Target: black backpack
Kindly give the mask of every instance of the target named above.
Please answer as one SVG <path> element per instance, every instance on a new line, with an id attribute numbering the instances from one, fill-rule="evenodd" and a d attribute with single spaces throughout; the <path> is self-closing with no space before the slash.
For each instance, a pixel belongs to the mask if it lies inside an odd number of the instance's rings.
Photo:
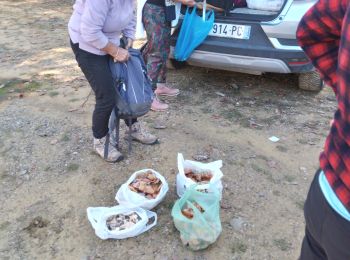
<path id="1" fill-rule="evenodd" d="M 130 57 L 128 61 L 123 63 L 119 62 L 115 62 L 111 56 L 109 64 L 114 82 L 115 80 L 116 96 L 116 108 L 112 111 L 109 122 L 109 132 L 107 135 L 104 156 L 108 156 L 108 147 L 110 139 L 110 135 L 115 131 L 115 144 L 118 149 L 119 142 L 119 133 L 120 119 L 126 119 L 129 123 L 129 153 L 131 150 L 131 122 L 133 118 L 137 118 L 142 116 L 149 112 L 154 96 L 150 79 L 147 74 L 147 70 L 140 51 L 139 50 L 130 48 L 129 51 Z"/>
<path id="2" fill-rule="evenodd" d="M 152 103 L 154 94 L 153 94 L 151 82 L 147 74 L 146 66 L 144 62 L 140 50 L 130 48 L 129 50 L 130 59 L 126 62 L 114 62 L 111 56 L 109 63 L 113 79 L 115 82 L 116 91 L 117 95 L 116 100 L 116 108 L 115 108 L 117 116 L 121 119 L 129 119 L 141 117 L 149 111 Z"/>

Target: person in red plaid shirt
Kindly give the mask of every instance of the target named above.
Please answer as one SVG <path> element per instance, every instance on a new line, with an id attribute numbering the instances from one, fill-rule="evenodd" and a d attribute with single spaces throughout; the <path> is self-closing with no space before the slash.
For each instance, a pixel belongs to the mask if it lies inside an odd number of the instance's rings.
<path id="1" fill-rule="evenodd" d="M 328 136 L 323 151 L 320 156 L 320 170 L 318 170 L 312 183 L 305 203 L 304 210 L 306 226 L 305 235 L 302 246 L 300 260 L 322 259 L 339 260 L 350 260 L 350 254 L 350 7 L 349 0 L 319 0 L 305 15 L 299 25 L 297 32 L 297 36 L 299 43 L 323 78 L 326 84 L 333 88 L 338 102 L 338 107 Z"/>

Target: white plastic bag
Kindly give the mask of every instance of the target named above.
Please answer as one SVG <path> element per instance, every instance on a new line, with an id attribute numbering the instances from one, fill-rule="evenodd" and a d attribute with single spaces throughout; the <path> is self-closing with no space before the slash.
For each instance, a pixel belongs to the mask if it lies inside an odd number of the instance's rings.
<path id="1" fill-rule="evenodd" d="M 145 4 L 147 0 L 137 0 L 137 10 L 136 25 L 136 29 L 135 38 L 138 39 L 144 39 L 147 37 L 146 34 L 143 24 L 142 19 L 142 11 Z M 174 27 L 176 27 L 178 23 L 180 15 L 181 7 L 181 3 L 176 3 L 175 6 L 175 10 L 176 18 L 171 22 L 171 26 Z"/>
<path id="2" fill-rule="evenodd" d="M 279 11 L 283 5 L 284 4 L 284 0 L 247 0 L 247 4 L 248 8 L 253 9 L 269 11 Z"/>
<path id="3" fill-rule="evenodd" d="M 162 175 L 155 171 L 151 169 L 143 169 L 132 174 L 128 181 L 121 186 L 118 191 L 115 198 L 119 203 L 119 204 L 131 207 L 139 207 L 150 210 L 157 206 L 164 198 L 169 189 L 167 183 L 165 179 Z M 150 171 L 154 173 L 158 179 L 160 179 L 162 186 L 157 197 L 153 199 L 149 199 L 129 189 L 129 185 L 138 175 Z"/>
<path id="4" fill-rule="evenodd" d="M 100 238 L 105 240 L 110 238 L 115 239 L 122 239 L 136 236 L 142 233 L 147 231 L 157 224 L 157 214 L 153 212 L 139 208 L 130 208 L 123 206 L 120 205 L 109 208 L 110 207 L 91 207 L 87 208 L 87 215 L 90 222 L 95 231 L 96 235 Z M 106 222 L 109 217 L 114 215 L 121 214 L 131 214 L 136 213 L 141 219 L 133 226 L 127 229 L 119 231 L 115 230 L 112 231 L 108 229 Z M 155 218 L 153 222 L 149 224 L 147 223 L 153 218 Z"/>
<path id="5" fill-rule="evenodd" d="M 210 193 L 212 188 L 215 188 L 219 193 L 221 200 L 223 186 L 222 185 L 221 179 L 223 176 L 221 169 L 222 165 L 222 161 L 220 160 L 214 162 L 208 163 L 204 163 L 188 160 L 184 160 L 183 154 L 179 153 L 178 156 L 178 167 L 179 173 L 177 174 L 176 183 L 177 193 L 180 198 L 188 188 L 193 185 L 198 183 L 193 180 L 187 177 L 186 176 L 184 170 L 189 169 L 200 172 L 203 171 L 210 171 L 213 175 L 208 184 L 203 184 L 195 186 L 197 190 L 206 190 Z"/>

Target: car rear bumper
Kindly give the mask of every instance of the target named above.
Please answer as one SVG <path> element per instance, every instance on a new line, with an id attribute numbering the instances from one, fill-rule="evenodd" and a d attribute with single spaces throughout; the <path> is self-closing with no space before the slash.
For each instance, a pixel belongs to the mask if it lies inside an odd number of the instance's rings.
<path id="1" fill-rule="evenodd" d="M 243 72 L 247 73 L 256 74 L 261 74 L 261 72 L 288 73 L 292 72 L 287 65 L 283 61 L 276 59 L 265 58 L 234 55 L 195 50 L 187 61 L 190 65 L 211 68 L 233 71 Z M 175 48 L 171 47 L 171 52 L 170 57 L 174 58 L 173 57 L 173 52 Z"/>
<path id="2" fill-rule="evenodd" d="M 192 54 L 187 61 L 188 64 L 195 66 L 217 69 L 240 72 L 259 75 L 265 72 L 278 73 L 294 73 L 305 72 L 313 70 L 313 67 L 311 63 L 300 63 L 296 62 L 293 66 L 289 65 L 284 61 L 276 58 L 264 57 L 246 56 L 223 53 L 214 52 L 199 50 L 195 50 Z M 172 58 L 174 58 L 174 47 L 171 47 L 170 56 Z"/>

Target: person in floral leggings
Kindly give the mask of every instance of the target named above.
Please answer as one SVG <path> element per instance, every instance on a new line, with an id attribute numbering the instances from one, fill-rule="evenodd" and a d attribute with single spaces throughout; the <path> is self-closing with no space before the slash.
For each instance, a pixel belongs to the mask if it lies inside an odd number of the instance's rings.
<path id="1" fill-rule="evenodd" d="M 192 0 L 177 0 L 173 1 L 165 0 L 148 0 L 144 6 L 142 14 L 142 20 L 147 36 L 147 43 L 143 51 L 143 57 L 146 63 L 149 77 L 152 81 L 155 97 L 151 109 L 154 111 L 164 111 L 168 109 L 168 105 L 161 102 L 158 98 L 158 96 L 176 96 L 179 94 L 179 90 L 171 87 L 166 84 L 166 79 L 167 71 L 166 64 L 170 50 L 171 20 L 175 18 L 175 14 L 168 14 L 175 11 L 171 6 L 176 2 L 180 2 L 185 5 L 194 6 L 196 1 Z"/>

